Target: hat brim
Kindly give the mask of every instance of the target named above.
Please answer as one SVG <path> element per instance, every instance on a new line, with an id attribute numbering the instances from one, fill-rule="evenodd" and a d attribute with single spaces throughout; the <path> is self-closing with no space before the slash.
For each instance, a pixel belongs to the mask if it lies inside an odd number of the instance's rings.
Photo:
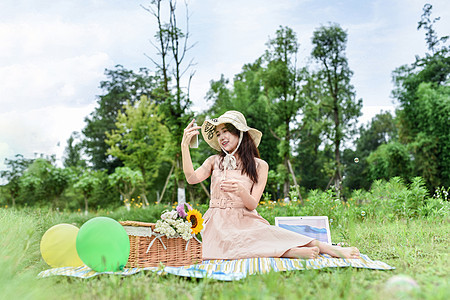
<path id="1" fill-rule="evenodd" d="M 257 148 L 261 142 L 262 133 L 258 130 L 250 127 L 232 118 L 226 116 L 222 116 L 216 119 L 205 120 L 203 124 L 201 129 L 202 135 L 205 141 L 214 149 L 220 152 L 221 150 L 215 131 L 216 126 L 223 124 L 230 123 L 239 130 L 244 132 L 248 132 L 254 143 Z"/>

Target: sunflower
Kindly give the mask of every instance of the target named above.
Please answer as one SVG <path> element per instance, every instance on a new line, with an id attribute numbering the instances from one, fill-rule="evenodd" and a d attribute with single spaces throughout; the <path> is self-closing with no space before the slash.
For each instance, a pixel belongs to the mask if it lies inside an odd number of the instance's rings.
<path id="1" fill-rule="evenodd" d="M 199 233 L 203 228 L 203 221 L 202 215 L 198 210 L 194 209 L 188 211 L 186 219 L 191 222 L 192 226 L 191 224 L 192 233 L 195 234 Z"/>

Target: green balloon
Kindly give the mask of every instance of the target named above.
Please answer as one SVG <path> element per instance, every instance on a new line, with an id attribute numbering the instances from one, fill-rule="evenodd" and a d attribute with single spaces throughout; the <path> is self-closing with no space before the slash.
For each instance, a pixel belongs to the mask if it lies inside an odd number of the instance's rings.
<path id="1" fill-rule="evenodd" d="M 113 219 L 106 217 L 97 217 L 91 219 L 82 225 L 78 232 L 76 240 L 76 248 L 79 256 L 85 265 L 98 272 L 113 271 L 117 271 L 122 270 L 128 261 L 130 250 L 130 244 L 128 235 L 122 225 Z"/>

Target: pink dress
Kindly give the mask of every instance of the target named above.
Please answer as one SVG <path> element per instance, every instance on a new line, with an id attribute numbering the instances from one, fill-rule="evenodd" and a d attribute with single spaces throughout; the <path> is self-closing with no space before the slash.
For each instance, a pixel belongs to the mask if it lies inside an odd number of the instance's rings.
<path id="1" fill-rule="evenodd" d="M 303 246 L 313 240 L 312 238 L 284 229 L 275 226 L 271 226 L 268 221 L 259 215 L 256 210 L 249 210 L 245 208 L 241 199 L 232 193 L 221 192 L 220 187 L 220 182 L 224 177 L 224 171 L 219 169 L 219 158 L 216 156 L 211 179 L 211 194 L 210 207 L 204 215 L 204 230 L 202 234 L 203 244 L 203 259 L 233 259 L 263 257 L 280 257 L 288 250 L 295 247 Z M 226 170 L 226 179 L 235 179 L 241 181 L 244 186 L 250 190 L 253 183 L 247 175 L 242 175 L 240 170 Z M 255 158 L 257 165 L 262 160 Z"/>

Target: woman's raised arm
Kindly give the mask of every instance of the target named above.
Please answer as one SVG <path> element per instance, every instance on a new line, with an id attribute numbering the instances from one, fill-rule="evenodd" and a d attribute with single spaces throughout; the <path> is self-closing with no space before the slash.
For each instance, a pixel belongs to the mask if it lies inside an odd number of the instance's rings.
<path id="1" fill-rule="evenodd" d="M 193 119 L 184 130 L 184 132 L 181 144 L 182 158 L 183 165 L 183 169 L 186 179 L 189 184 L 195 184 L 200 182 L 208 178 L 211 174 L 214 160 L 210 157 L 203 163 L 201 167 L 196 170 L 194 170 L 191 157 L 190 155 L 189 146 L 191 140 L 194 136 L 199 134 L 200 126 L 194 126 L 195 119 Z"/>

